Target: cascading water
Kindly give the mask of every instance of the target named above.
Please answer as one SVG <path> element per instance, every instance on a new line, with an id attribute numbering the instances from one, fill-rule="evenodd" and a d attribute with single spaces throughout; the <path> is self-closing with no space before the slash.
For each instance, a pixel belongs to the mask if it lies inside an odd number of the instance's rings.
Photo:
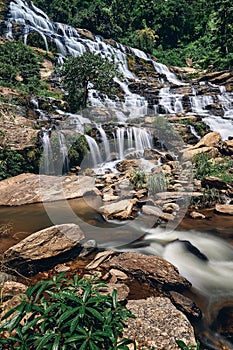
<path id="1" fill-rule="evenodd" d="M 61 158 L 62 166 L 62 173 L 67 173 L 69 170 L 69 162 L 68 149 L 66 145 L 66 140 L 64 135 L 60 130 L 58 133 L 60 154 Z"/>
<path id="2" fill-rule="evenodd" d="M 50 130 L 48 130 L 44 129 L 43 132 L 42 139 L 43 155 L 41 161 L 40 169 L 42 174 L 51 175 L 55 174 L 54 173 L 53 157 L 52 146 L 51 146 L 49 134 L 50 134 Z"/>
<path id="3" fill-rule="evenodd" d="M 98 165 L 105 164 L 112 161 L 112 153 L 116 161 L 122 160 L 131 154 L 134 158 L 139 158 L 143 156 L 143 153 L 146 148 L 153 148 L 153 137 L 147 130 L 135 127 L 118 127 L 109 135 L 112 137 L 108 137 L 104 129 L 101 125 L 96 126 L 96 127 L 101 137 L 101 142 L 98 144 L 94 138 L 89 136 L 90 135 L 85 135 L 89 148 L 92 163 L 91 166 L 89 160 L 85 166 L 89 166 L 95 167 Z"/>

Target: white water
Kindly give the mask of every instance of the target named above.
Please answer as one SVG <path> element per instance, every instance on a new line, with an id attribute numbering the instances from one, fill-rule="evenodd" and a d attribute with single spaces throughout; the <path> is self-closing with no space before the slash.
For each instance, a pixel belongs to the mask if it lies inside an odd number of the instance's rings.
<path id="1" fill-rule="evenodd" d="M 41 173 L 47 175 L 54 174 L 53 158 L 53 154 L 51 145 L 50 141 L 49 132 L 48 130 L 43 130 L 42 142 L 43 150 L 43 155 L 41 160 L 41 164 L 40 169 L 41 167 Z"/>

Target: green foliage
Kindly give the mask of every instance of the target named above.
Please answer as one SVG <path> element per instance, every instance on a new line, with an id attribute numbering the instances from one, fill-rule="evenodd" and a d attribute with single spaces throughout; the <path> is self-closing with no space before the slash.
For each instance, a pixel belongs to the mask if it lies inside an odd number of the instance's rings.
<path id="1" fill-rule="evenodd" d="M 38 170 L 39 157 L 40 155 L 38 151 L 33 152 L 29 150 L 28 152 L 20 152 L 16 150 L 12 150 L 5 148 L 1 149 L 0 150 L 0 180 L 6 179 L 6 178 L 15 176 L 22 173 L 35 172 L 39 171 Z"/>
<path id="2" fill-rule="evenodd" d="M 101 294 L 101 289 L 106 288 L 105 284 L 92 280 L 80 279 L 76 276 L 71 280 L 66 279 L 61 275 L 52 280 L 39 282 L 35 285 L 28 288 L 26 292 L 26 296 L 19 305 L 13 308 L 4 315 L 0 327 L 0 345 L 5 346 L 5 349 L 31 349 L 66 350 L 70 349 L 89 350 L 94 350 L 107 349 L 105 350 L 129 349 L 127 345 L 132 341 L 122 338 L 124 325 L 124 321 L 133 316 L 130 311 L 121 305 L 117 300 L 117 290 L 113 291 L 112 295 L 107 295 Z M 8 332 L 10 336 L 6 337 L 4 332 Z"/>
<path id="3" fill-rule="evenodd" d="M 121 74 L 119 73 L 118 68 L 113 62 L 107 61 L 99 55 L 96 55 L 86 51 L 81 57 L 71 57 L 56 71 L 61 78 L 62 84 L 67 93 L 65 97 L 70 106 L 71 110 L 75 112 L 82 107 L 86 108 L 87 104 L 88 92 L 91 84 L 93 89 L 95 89 L 104 94 L 114 94 L 116 90 L 113 79 L 116 77 L 120 78 Z"/>
<path id="4" fill-rule="evenodd" d="M 200 153 L 200 154 L 195 155 L 192 160 L 194 168 L 195 174 L 196 179 L 201 179 L 207 176 L 215 176 L 221 178 L 223 181 L 231 183 L 233 180 L 233 175 L 231 171 L 231 170 L 233 166 L 233 160 L 229 158 L 225 158 L 220 162 L 214 162 L 209 155 L 204 153 Z"/>
<path id="5" fill-rule="evenodd" d="M 71 145 L 68 152 L 69 157 L 69 161 L 70 167 L 80 165 L 84 157 L 88 151 L 88 147 L 86 139 L 84 135 L 78 135 L 76 134 L 72 141 L 68 139 L 69 143 L 71 142 Z"/>
<path id="6" fill-rule="evenodd" d="M 168 183 L 168 180 L 163 172 L 159 172 L 161 173 L 154 174 L 150 174 L 147 179 L 147 186 L 149 193 L 150 194 L 154 195 L 159 192 L 163 192 L 166 191 Z"/>
<path id="7" fill-rule="evenodd" d="M 182 349 L 185 350 L 199 350 L 200 348 L 200 342 L 197 342 L 197 344 L 192 346 L 190 346 L 186 345 L 183 341 L 179 340 L 176 340 L 177 345 Z"/>
<path id="8" fill-rule="evenodd" d="M 37 92 L 40 86 L 39 59 L 33 50 L 29 47 L 24 45 L 21 41 L 17 42 L 6 41 L 0 45 L 0 83 L 1 85 L 13 88 L 20 88 L 21 90 L 32 94 Z"/>
<path id="9" fill-rule="evenodd" d="M 202 194 L 202 196 L 198 197 L 192 197 L 191 202 L 191 206 L 201 208 L 210 208 L 214 206 L 215 206 L 216 203 L 220 203 L 220 204 L 224 203 L 224 197 L 223 199 L 219 192 L 219 191 L 214 188 L 210 188 L 209 187 L 205 188 Z"/>
<path id="10" fill-rule="evenodd" d="M 144 187 L 145 187 L 146 181 L 146 176 L 145 171 L 139 168 L 137 169 L 132 169 L 130 173 L 130 182 L 134 185 L 136 189 L 140 189 Z"/>
<path id="11" fill-rule="evenodd" d="M 95 0 L 91 1 L 71 0 L 35 0 L 35 5 L 46 9 L 47 14 L 56 21 L 70 24 L 76 27 L 85 28 L 106 38 L 112 38 L 126 44 L 154 54 L 163 64 L 185 66 L 187 58 L 192 58 L 195 67 L 205 68 L 211 65 L 217 68 L 231 68 L 233 64 L 233 27 L 232 22 L 233 8 L 230 0 L 168 0 L 164 1 L 142 0 L 130 1 L 116 0 Z M 35 38 L 41 47 L 45 46 L 40 38 Z M 29 40 L 36 40 L 29 36 Z"/>

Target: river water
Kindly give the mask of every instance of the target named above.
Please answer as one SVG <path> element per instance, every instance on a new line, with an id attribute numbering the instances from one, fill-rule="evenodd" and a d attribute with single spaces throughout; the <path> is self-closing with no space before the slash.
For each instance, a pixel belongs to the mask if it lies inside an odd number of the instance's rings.
<path id="1" fill-rule="evenodd" d="M 136 251 L 140 253 L 158 255 L 163 257 L 175 265 L 183 276 L 187 278 L 192 284 L 192 297 L 203 311 L 204 329 L 208 329 L 216 318 L 220 309 L 226 305 L 233 308 L 233 251 L 232 244 L 233 232 L 232 228 L 233 220 L 231 216 L 223 216 L 215 214 L 210 211 L 205 212 L 207 219 L 197 220 L 186 218 L 181 222 L 176 230 L 167 231 L 162 227 L 152 228 L 152 218 L 141 215 L 140 220 L 128 224 L 127 222 L 115 223 L 106 222 L 94 207 L 98 207 L 98 203 L 93 204 L 93 199 L 82 198 L 67 201 L 47 203 L 45 208 L 43 204 L 35 204 L 16 207 L 0 207 L 0 225 L 8 225 L 10 231 L 1 234 L 0 253 L 32 233 L 54 224 L 73 222 L 80 225 L 85 233 L 86 239 L 95 239 L 100 248 L 112 248 L 119 251 Z"/>

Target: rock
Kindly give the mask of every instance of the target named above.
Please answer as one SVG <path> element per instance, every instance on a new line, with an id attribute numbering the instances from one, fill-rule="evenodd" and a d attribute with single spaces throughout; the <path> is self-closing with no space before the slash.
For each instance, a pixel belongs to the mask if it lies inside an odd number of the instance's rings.
<path id="1" fill-rule="evenodd" d="M 174 217 L 173 215 L 168 213 L 164 213 L 161 209 L 155 206 L 145 205 L 142 208 L 142 212 L 147 215 L 152 215 L 160 218 L 164 220 L 169 221 L 173 219 L 174 219 Z"/>
<path id="2" fill-rule="evenodd" d="M 128 278 L 128 276 L 123 272 L 119 270 L 115 269 L 111 269 L 109 272 L 112 277 L 116 277 L 116 279 L 124 280 Z"/>
<path id="3" fill-rule="evenodd" d="M 135 319 L 129 319 L 128 324 L 128 328 L 125 328 L 125 332 L 124 336 L 136 341 L 138 345 L 137 349 L 141 350 L 144 349 L 151 349 L 152 347 L 156 350 L 171 350 L 180 349 L 176 343 L 176 340 L 182 340 L 189 346 L 196 344 L 193 328 L 185 315 L 178 311 L 168 298 L 162 297 L 152 297 L 147 299 L 131 300 L 128 302 L 127 307 L 136 317 Z"/>
<path id="4" fill-rule="evenodd" d="M 166 203 L 165 205 L 164 203 L 162 210 L 164 211 L 162 212 L 169 213 L 173 213 L 175 211 L 179 211 L 180 208 L 178 204 L 174 203 Z"/>
<path id="5" fill-rule="evenodd" d="M 211 176 L 210 176 L 203 178 L 201 181 L 202 186 L 206 188 L 215 188 L 220 190 L 227 189 L 228 187 L 227 183 L 223 180 L 217 177 Z"/>
<path id="6" fill-rule="evenodd" d="M 82 197 L 89 192 L 93 191 L 95 187 L 95 179 L 87 176 L 74 176 L 76 175 L 62 177 L 30 174 L 20 174 L 20 175 L 4 180 L 0 182 L 0 205 L 13 206 L 43 202 Z"/>
<path id="7" fill-rule="evenodd" d="M 53 266 L 58 263 L 63 261 L 70 260 L 72 256 L 77 256 L 81 249 L 80 241 L 85 237 L 79 226 L 74 224 L 63 224 L 50 227 L 32 234 L 4 252 L 3 257 L 4 265 L 16 270 L 24 274 L 35 273 L 43 269 L 49 269 L 49 265 Z"/>
<path id="8" fill-rule="evenodd" d="M 216 319 L 213 326 L 214 326 L 213 329 L 226 338 L 232 343 L 233 339 L 233 308 L 230 304 L 230 306 L 226 305 L 227 306 L 223 306 L 219 311 Z"/>
<path id="9" fill-rule="evenodd" d="M 211 132 L 207 134 L 192 148 L 207 147 L 219 147 L 221 145 L 222 139 L 220 133 L 216 132 Z"/>
<path id="10" fill-rule="evenodd" d="M 173 289 L 180 290 L 185 289 L 190 287 L 191 285 L 185 278 L 179 275 L 177 268 L 164 259 L 156 256 L 148 256 L 132 252 L 126 252 L 112 258 L 108 263 L 110 267 L 120 270 L 126 273 L 126 274 L 142 281 L 146 281 L 155 285 L 159 284 L 165 289 Z"/>
<path id="11" fill-rule="evenodd" d="M 156 159 L 154 160 L 159 160 L 163 155 L 158 151 L 154 149 L 146 148 L 145 150 L 144 148 L 143 158 L 149 160 Z"/>
<path id="12" fill-rule="evenodd" d="M 117 290 L 117 299 L 118 301 L 122 301 L 126 300 L 129 294 L 129 287 L 126 285 L 122 283 L 109 283 L 105 286 L 107 287 L 102 287 L 99 289 L 100 293 L 105 295 L 110 294 L 112 294 L 114 290 Z"/>
<path id="13" fill-rule="evenodd" d="M 175 200 L 176 200 L 189 197 L 201 197 L 203 195 L 202 192 L 184 192 L 178 191 L 180 192 L 161 192 L 156 194 L 156 198 L 164 201 L 165 200 L 170 200 L 168 201 Z"/>
<path id="14" fill-rule="evenodd" d="M 233 140 L 227 140 L 223 142 L 222 148 L 226 153 L 227 155 L 232 156 L 233 154 Z"/>
<path id="15" fill-rule="evenodd" d="M 115 253 L 114 251 L 103 251 L 105 252 L 100 252 L 96 254 L 95 258 L 86 266 L 86 269 L 91 270 L 91 269 L 95 269 L 103 262 L 110 259 Z"/>
<path id="16" fill-rule="evenodd" d="M 171 300 L 176 307 L 181 311 L 188 317 L 194 319 L 199 319 L 203 316 L 202 315 L 201 311 L 194 302 L 190 299 L 186 297 L 181 294 L 174 291 L 169 292 L 171 296 Z"/>
<path id="17" fill-rule="evenodd" d="M 203 147 L 191 149 L 190 148 L 185 150 L 183 153 L 183 158 L 186 159 L 190 159 L 194 157 L 196 155 L 202 153 L 207 153 L 214 157 L 218 155 L 219 152 L 218 152 L 217 148 L 213 147 L 209 147 L 205 146 L 207 147 Z"/>
<path id="18" fill-rule="evenodd" d="M 2 105 L 0 108 L 0 128 L 3 133 L 4 131 L 4 136 L 3 141 L 0 136 L 0 146 L 8 145 L 6 146 L 12 150 L 24 150 L 25 148 L 34 147 L 36 146 L 37 139 L 39 130 L 34 130 L 35 121 L 30 120 L 22 115 L 19 114 L 24 114 L 24 112 L 20 110 L 15 110 L 9 105 L 5 109 Z"/>
<path id="19" fill-rule="evenodd" d="M 21 283 L 13 281 L 8 281 L 3 284 L 1 291 L 2 298 L 9 297 L 17 296 L 25 294 L 26 290 L 27 290 L 27 286 Z"/>
<path id="20" fill-rule="evenodd" d="M 89 240 L 85 242 L 82 245 L 82 250 L 80 254 L 79 253 L 79 257 L 83 257 L 88 255 L 92 252 L 97 248 L 97 242 L 94 240 Z"/>
<path id="21" fill-rule="evenodd" d="M 233 215 L 233 204 L 216 204 L 215 207 L 216 212 L 222 214 Z"/>
<path id="22" fill-rule="evenodd" d="M 105 216 L 110 219 L 114 218 L 123 219 L 128 219 L 132 217 L 131 214 L 132 214 L 133 206 L 137 203 L 137 199 L 135 198 L 133 199 L 124 199 L 118 202 L 117 202 L 103 206 L 99 208 L 100 212 Z"/>
<path id="23" fill-rule="evenodd" d="M 190 217 L 194 219 L 205 219 L 205 215 L 201 213 L 194 211 L 193 210 L 190 214 Z"/>
<path id="24" fill-rule="evenodd" d="M 16 277 L 12 275 L 8 274 L 4 272 L 0 272 L 0 286 L 5 283 L 8 282 L 12 281 L 16 281 Z"/>

